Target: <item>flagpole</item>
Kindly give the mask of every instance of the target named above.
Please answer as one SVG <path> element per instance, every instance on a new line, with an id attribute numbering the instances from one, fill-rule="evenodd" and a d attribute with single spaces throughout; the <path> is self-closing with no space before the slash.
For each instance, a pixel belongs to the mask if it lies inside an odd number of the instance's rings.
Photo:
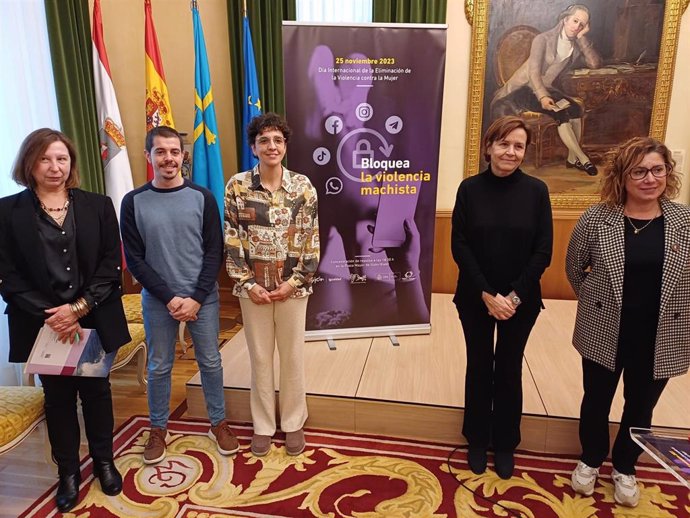
<path id="1" fill-rule="evenodd" d="M 243 0 L 243 17 L 246 17 L 247 15 L 247 1 L 245 0 Z"/>
<path id="2" fill-rule="evenodd" d="M 243 0 L 244 8 L 242 50 L 244 74 L 243 83 L 242 122 L 242 128 L 245 128 L 254 117 L 261 114 L 261 98 L 259 90 L 258 77 L 256 67 L 256 62 L 251 35 L 250 23 L 246 11 L 247 0 Z M 242 171 L 246 171 L 253 168 L 257 162 L 250 147 L 244 140 L 240 150 L 240 162 Z"/>

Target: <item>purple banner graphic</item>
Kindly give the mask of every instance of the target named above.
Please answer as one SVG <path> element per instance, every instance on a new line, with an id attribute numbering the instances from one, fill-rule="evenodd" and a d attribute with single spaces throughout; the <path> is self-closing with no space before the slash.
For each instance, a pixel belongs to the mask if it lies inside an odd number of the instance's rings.
<path id="1" fill-rule="evenodd" d="M 294 132 L 288 148 L 288 168 L 309 176 L 319 195 L 321 260 L 307 314 L 307 328 L 309 337 L 331 336 L 336 337 L 424 333 L 430 332 L 431 280 L 446 34 L 445 26 L 398 24 L 345 26 L 305 25 L 287 22 L 282 26 L 287 119 Z"/>

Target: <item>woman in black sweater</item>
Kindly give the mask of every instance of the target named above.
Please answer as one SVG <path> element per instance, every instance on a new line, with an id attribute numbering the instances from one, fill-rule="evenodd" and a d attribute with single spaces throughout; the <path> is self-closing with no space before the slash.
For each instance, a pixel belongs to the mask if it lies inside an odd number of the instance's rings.
<path id="1" fill-rule="evenodd" d="M 465 179 L 459 187 L 452 218 L 452 253 L 460 271 L 454 302 L 458 310 L 466 341 L 467 363 L 463 433 L 469 444 L 468 460 L 473 473 L 480 474 L 486 470 L 488 446 L 493 446 L 496 473 L 503 479 L 511 478 L 514 468 L 514 451 L 520 441 L 520 425 L 522 409 L 522 357 L 530 332 L 542 307 L 540 279 L 551 259 L 553 237 L 551 208 L 547 186 L 541 181 L 522 172 L 519 168 L 530 140 L 530 132 L 522 119 L 510 116 L 498 119 L 489 127 L 482 141 L 482 148 L 489 167 L 482 173 Z"/>

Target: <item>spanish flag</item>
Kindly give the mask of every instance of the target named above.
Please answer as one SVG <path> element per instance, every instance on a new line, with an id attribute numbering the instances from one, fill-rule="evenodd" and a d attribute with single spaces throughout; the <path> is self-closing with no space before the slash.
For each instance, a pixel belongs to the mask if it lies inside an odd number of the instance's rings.
<path id="1" fill-rule="evenodd" d="M 162 62 L 158 46 L 157 37 L 151 13 L 151 0 L 145 0 L 145 22 L 146 86 L 146 126 L 147 132 L 157 126 L 167 126 L 174 128 L 172 113 Z M 153 180 L 153 172 L 150 164 L 147 164 L 147 180 Z"/>

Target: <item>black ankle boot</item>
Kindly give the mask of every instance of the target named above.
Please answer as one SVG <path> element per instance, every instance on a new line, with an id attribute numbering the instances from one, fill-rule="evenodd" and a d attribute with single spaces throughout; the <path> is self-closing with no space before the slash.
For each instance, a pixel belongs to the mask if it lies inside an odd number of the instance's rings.
<path id="1" fill-rule="evenodd" d="M 99 480 L 103 493 L 110 496 L 114 496 L 120 493 L 122 489 L 122 478 L 115 465 L 113 460 L 95 459 L 93 461 L 94 469 L 93 467 L 94 474 Z"/>
<path id="2" fill-rule="evenodd" d="M 67 475 L 59 475 L 59 482 L 56 497 L 56 505 L 59 511 L 64 513 L 74 508 L 78 501 L 79 491 L 79 485 L 81 481 L 80 472 Z"/>
<path id="3" fill-rule="evenodd" d="M 467 455 L 469 467 L 474 474 L 479 475 L 483 474 L 486 470 L 487 464 L 487 452 L 486 448 L 482 447 L 469 446 Z"/>
<path id="4" fill-rule="evenodd" d="M 497 475 L 502 479 L 506 480 L 512 478 L 514 471 L 514 451 L 495 451 L 494 456 L 494 464 Z"/>

